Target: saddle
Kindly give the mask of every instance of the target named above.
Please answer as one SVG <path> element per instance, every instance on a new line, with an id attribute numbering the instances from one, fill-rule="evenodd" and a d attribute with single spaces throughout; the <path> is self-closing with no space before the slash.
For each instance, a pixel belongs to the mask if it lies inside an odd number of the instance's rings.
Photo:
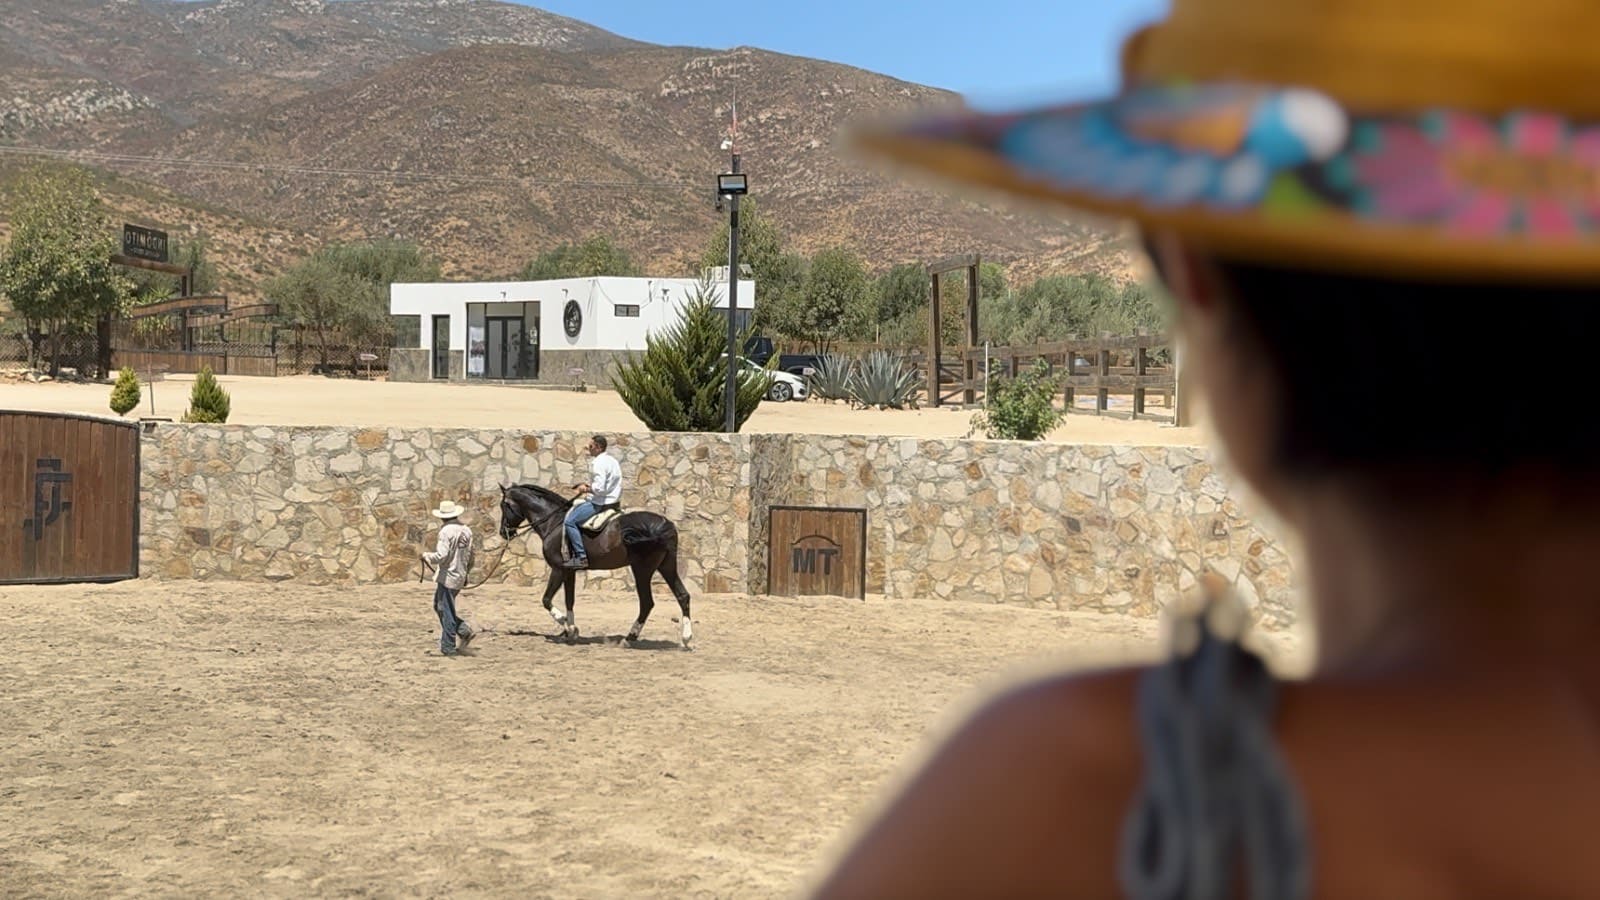
<path id="1" fill-rule="evenodd" d="M 591 536 L 597 536 L 615 519 L 621 515 L 620 504 L 612 504 L 600 508 L 596 514 L 579 524 L 580 531 Z"/>

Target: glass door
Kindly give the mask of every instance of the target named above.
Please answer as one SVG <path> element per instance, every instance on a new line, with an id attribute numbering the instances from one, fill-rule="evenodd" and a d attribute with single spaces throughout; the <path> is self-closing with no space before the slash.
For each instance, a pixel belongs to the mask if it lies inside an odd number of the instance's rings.
<path id="1" fill-rule="evenodd" d="M 485 378 L 503 380 L 520 378 L 521 360 L 524 355 L 523 321 L 521 317 L 491 316 L 486 318 L 486 334 L 487 353 Z"/>
<path id="2" fill-rule="evenodd" d="M 449 345 L 449 325 L 450 317 L 446 315 L 433 315 L 432 320 L 432 378 L 437 379 L 448 379 Z"/>

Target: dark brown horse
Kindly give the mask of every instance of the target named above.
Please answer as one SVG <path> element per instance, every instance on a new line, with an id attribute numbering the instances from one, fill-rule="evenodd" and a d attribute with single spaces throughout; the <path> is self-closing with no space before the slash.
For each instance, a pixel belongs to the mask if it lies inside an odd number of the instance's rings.
<path id="1" fill-rule="evenodd" d="M 681 610 L 681 635 L 684 648 L 692 649 L 691 597 L 678 575 L 678 531 L 672 522 L 661 515 L 646 511 L 623 512 L 606 525 L 599 535 L 583 534 L 590 569 L 609 570 L 628 566 L 632 570 L 639 598 L 639 616 L 625 637 L 630 644 L 638 639 L 654 606 L 650 580 L 659 571 L 676 598 Z M 542 539 L 543 556 L 551 570 L 542 603 L 567 640 L 575 640 L 579 634 L 574 615 L 576 570 L 563 568 L 564 519 L 571 506 L 571 499 L 536 484 L 502 485 L 500 536 L 508 541 L 512 539 L 524 522 Z M 558 587 L 565 587 L 565 614 L 553 609 L 552 599 Z"/>

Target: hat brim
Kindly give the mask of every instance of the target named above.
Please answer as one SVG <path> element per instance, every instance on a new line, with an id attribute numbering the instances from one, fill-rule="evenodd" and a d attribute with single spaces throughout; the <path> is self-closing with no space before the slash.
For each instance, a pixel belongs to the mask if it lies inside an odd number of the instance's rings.
<path id="1" fill-rule="evenodd" d="M 1557 116 L 1530 112 L 1495 118 L 1446 110 L 1368 115 L 1350 112 L 1329 98 L 1303 89 L 1246 85 L 1153 86 L 1101 101 L 1039 108 L 1019 113 L 960 113 L 855 130 L 849 141 L 859 150 L 945 177 L 1016 196 L 1130 220 L 1145 229 L 1175 232 L 1222 254 L 1267 263 L 1353 268 L 1412 275 L 1600 281 L 1600 123 L 1573 123 Z"/>
<path id="2" fill-rule="evenodd" d="M 441 508 L 432 510 L 430 514 L 437 518 L 443 519 L 458 518 L 467 511 L 464 508 L 455 510 L 445 510 Z"/>

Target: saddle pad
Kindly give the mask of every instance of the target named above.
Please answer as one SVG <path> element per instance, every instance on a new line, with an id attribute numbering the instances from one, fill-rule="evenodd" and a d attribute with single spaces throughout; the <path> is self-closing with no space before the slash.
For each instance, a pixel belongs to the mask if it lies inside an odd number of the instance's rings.
<path id="1" fill-rule="evenodd" d="M 579 529 L 597 535 L 615 518 L 620 515 L 619 509 L 609 508 L 601 511 L 581 524 Z"/>

